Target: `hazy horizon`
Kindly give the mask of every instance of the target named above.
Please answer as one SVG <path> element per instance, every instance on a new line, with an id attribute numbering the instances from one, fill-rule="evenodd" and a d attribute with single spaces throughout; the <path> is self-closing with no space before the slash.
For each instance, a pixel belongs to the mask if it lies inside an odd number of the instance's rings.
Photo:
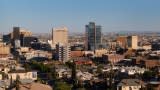
<path id="1" fill-rule="evenodd" d="M 66 26 L 70 32 L 84 32 L 85 30 L 85 25 L 89 23 L 90 21 L 94 21 L 97 25 L 101 25 L 102 27 L 102 31 L 105 32 L 131 31 L 153 31 L 158 32 L 160 27 L 160 10 L 159 12 L 160 4 L 159 6 L 160 2 L 159 0 L 0 0 L 0 29 L 1 33 L 6 33 L 12 31 L 13 26 L 17 26 L 26 28 L 30 31 L 37 33 L 37 32 L 44 33 L 50 33 L 52 28 L 60 27 L 62 26 Z"/>

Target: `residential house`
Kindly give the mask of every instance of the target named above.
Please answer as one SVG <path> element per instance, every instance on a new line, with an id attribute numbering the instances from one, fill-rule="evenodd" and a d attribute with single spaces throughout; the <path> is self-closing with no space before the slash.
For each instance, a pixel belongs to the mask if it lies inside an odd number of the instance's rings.
<path id="1" fill-rule="evenodd" d="M 135 79 L 123 79 L 117 86 L 117 90 L 141 90 L 139 89 L 143 88 L 143 82 L 141 80 Z"/>

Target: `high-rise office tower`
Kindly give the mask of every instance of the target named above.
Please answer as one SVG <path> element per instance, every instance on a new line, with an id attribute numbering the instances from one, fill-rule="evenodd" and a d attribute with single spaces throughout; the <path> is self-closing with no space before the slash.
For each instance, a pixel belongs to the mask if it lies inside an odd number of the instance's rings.
<path id="1" fill-rule="evenodd" d="M 19 39 L 22 37 L 25 37 L 32 36 L 32 32 L 26 30 L 26 29 L 19 27 L 13 27 L 13 38 L 14 40 Z"/>
<path id="2" fill-rule="evenodd" d="M 55 45 L 59 43 L 63 44 L 65 44 L 63 45 L 68 44 L 68 31 L 66 27 L 62 27 L 64 28 L 56 28 L 52 29 L 52 44 Z"/>
<path id="3" fill-rule="evenodd" d="M 96 26 L 94 22 L 89 22 L 89 24 L 85 26 L 86 30 L 86 45 L 85 45 L 87 50 L 92 50 L 99 49 L 102 41 L 101 28 L 101 26 L 97 25 Z"/>
<path id="4" fill-rule="evenodd" d="M 134 49 L 138 49 L 138 36 L 128 36 L 127 39 L 128 44 L 128 48 Z"/>
<path id="5" fill-rule="evenodd" d="M 20 39 L 20 27 L 13 27 L 13 40 Z"/>
<path id="6" fill-rule="evenodd" d="M 24 28 L 18 27 L 13 27 L 13 31 L 11 35 L 11 39 L 13 40 L 12 43 L 16 41 L 20 41 L 20 46 L 23 46 L 25 41 L 24 42 L 24 37 L 31 37 L 32 36 L 32 32 L 31 32 Z M 15 46 L 14 43 L 13 45 Z"/>

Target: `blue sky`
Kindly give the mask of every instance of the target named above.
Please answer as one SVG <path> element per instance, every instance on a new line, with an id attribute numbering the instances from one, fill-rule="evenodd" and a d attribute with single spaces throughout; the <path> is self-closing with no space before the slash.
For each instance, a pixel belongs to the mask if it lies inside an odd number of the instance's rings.
<path id="1" fill-rule="evenodd" d="M 0 0 L 0 31 L 4 33 L 12 31 L 12 27 L 14 26 L 18 26 L 26 28 L 33 32 L 49 33 L 50 32 L 52 27 L 59 27 L 64 26 L 68 27 L 69 31 L 72 32 L 84 32 L 85 30 L 85 24 L 88 24 L 89 21 L 93 21 L 97 24 L 102 26 L 102 31 L 104 32 L 117 31 L 141 31 L 139 30 L 146 31 L 160 31 L 160 0 Z"/>

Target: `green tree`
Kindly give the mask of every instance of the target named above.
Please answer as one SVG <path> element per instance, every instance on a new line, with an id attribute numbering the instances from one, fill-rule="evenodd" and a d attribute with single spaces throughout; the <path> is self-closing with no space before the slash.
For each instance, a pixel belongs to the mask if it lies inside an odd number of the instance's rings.
<path id="1" fill-rule="evenodd" d="M 71 85 L 64 82 L 56 82 L 55 84 L 55 88 L 53 89 L 58 90 L 71 90 Z"/>
<path id="2" fill-rule="evenodd" d="M 2 73 L 2 78 L 3 80 L 8 78 L 8 75 L 6 73 L 2 72 L 0 72 L 1 75 Z"/>
<path id="3" fill-rule="evenodd" d="M 16 90 L 20 90 L 20 86 L 19 88 L 20 83 L 20 79 L 19 75 L 17 75 L 15 83 Z"/>
<path id="4" fill-rule="evenodd" d="M 87 90 L 84 88 L 78 88 L 75 90 Z"/>
<path id="5" fill-rule="evenodd" d="M 97 73 L 102 73 L 103 65 L 102 66 L 101 64 L 97 66 Z"/>
<path id="6" fill-rule="evenodd" d="M 148 80 L 149 80 L 153 77 L 155 77 L 156 73 L 152 71 L 145 71 L 143 74 L 143 79 Z"/>
<path id="7" fill-rule="evenodd" d="M 53 68 L 51 71 L 52 75 L 53 75 L 53 79 L 56 80 L 57 79 L 56 70 L 55 64 L 54 63 Z"/>
<path id="8" fill-rule="evenodd" d="M 31 66 L 27 63 L 25 63 L 24 66 L 25 70 L 27 71 L 31 70 Z"/>
<path id="9" fill-rule="evenodd" d="M 108 84 L 109 84 L 109 90 L 114 90 L 114 86 L 115 87 L 113 83 L 113 80 L 115 76 L 115 73 L 113 69 L 113 65 L 110 61 L 109 63 L 111 67 L 111 70 L 107 73 L 106 74 L 108 75 L 106 75 L 108 79 L 106 79 Z M 108 90 L 108 89 L 107 88 L 107 90 Z"/>
<path id="10" fill-rule="evenodd" d="M 72 68 L 72 73 L 71 77 L 73 81 L 73 86 L 76 86 L 77 84 L 76 71 L 76 65 L 74 60 L 73 59 Z"/>

